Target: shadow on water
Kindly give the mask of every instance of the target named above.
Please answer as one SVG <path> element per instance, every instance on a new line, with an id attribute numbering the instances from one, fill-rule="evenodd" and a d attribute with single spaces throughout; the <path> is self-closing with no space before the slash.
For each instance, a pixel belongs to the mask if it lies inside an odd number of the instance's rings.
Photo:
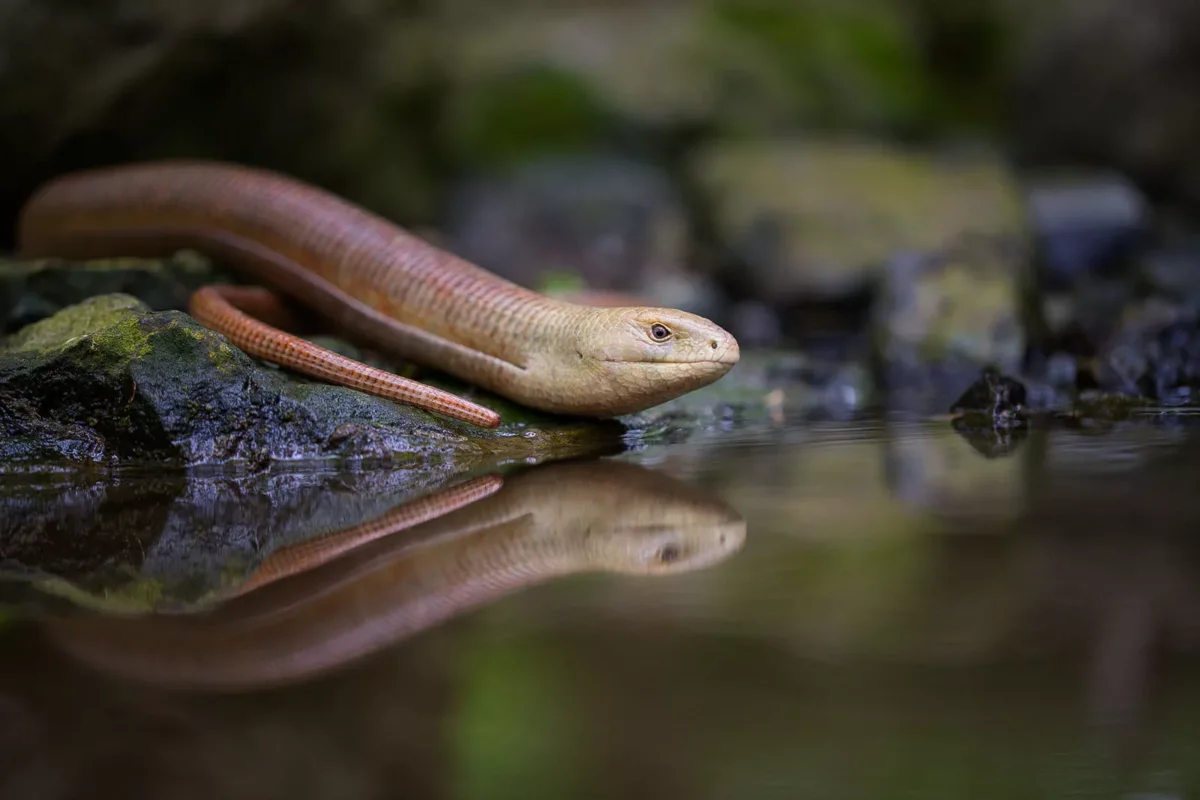
<path id="1" fill-rule="evenodd" d="M 1191 796 L 1200 789 L 1200 680 L 1194 671 L 1200 640 L 1200 443 L 1189 427 L 1164 423 L 979 436 L 946 424 L 781 425 L 634 449 L 614 459 L 567 462 L 472 478 L 400 498 L 360 476 L 353 515 L 298 501 L 307 513 L 265 515 L 254 500 L 239 513 L 278 525 L 277 543 L 184 598 L 136 609 L 97 602 L 40 602 L 46 583 L 27 582 L 0 637 L 0 750 L 12 756 L 0 777 L 2 797 L 73 797 L 92 786 L 134 797 L 598 797 L 647 798 Z M 222 520 L 238 519 L 239 505 L 228 502 Z"/>

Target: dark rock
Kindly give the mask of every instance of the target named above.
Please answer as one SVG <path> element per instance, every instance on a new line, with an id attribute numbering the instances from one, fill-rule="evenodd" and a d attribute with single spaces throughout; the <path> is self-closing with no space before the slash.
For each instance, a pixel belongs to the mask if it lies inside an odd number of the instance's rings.
<path id="1" fill-rule="evenodd" d="M 993 371 L 986 371 L 980 379 L 965 391 L 962 396 L 949 408 L 951 413 L 965 416 L 970 421 L 985 421 L 994 427 L 1005 428 L 1022 424 L 1026 399 L 1026 389 L 1023 383 L 1016 379 Z"/>
<path id="2" fill-rule="evenodd" d="M 1148 395 L 1166 406 L 1192 405 L 1193 393 L 1200 388 L 1200 320 L 1193 319 L 1166 327 L 1155 338 L 1151 349 L 1149 374 L 1143 377 L 1141 384 L 1148 387 Z"/>
<path id="3" fill-rule="evenodd" d="M 1032 226 L 1040 246 L 1042 258 L 1042 280 L 1052 286 L 1068 285 L 1081 275 L 1113 268 L 1126 263 L 1147 234 L 1148 211 L 1146 202 L 1136 187 L 1119 175 L 1041 176 L 1028 185 L 1028 201 Z"/>
<path id="4" fill-rule="evenodd" d="M 0 455 L 6 464 L 99 462 L 191 465 L 234 462 L 260 466 L 276 461 L 304 459 L 377 460 L 393 464 L 418 463 L 431 473 L 456 471 L 484 460 L 546 452 L 548 448 L 571 448 L 592 436 L 603 439 L 610 426 L 537 424 L 546 417 L 527 413 L 506 416 L 508 424 L 490 432 L 345 388 L 305 381 L 280 370 L 265 368 L 181 311 L 154 312 L 126 295 L 104 295 L 66 309 L 11 336 L 0 350 Z"/>
<path id="5" fill-rule="evenodd" d="M 1024 384 L 1015 378 L 992 371 L 986 371 L 980 379 L 965 391 L 961 397 L 950 408 L 951 413 L 958 413 L 966 411 L 981 411 L 997 416 L 1012 416 L 1021 412 L 1025 405 L 1026 391 Z"/>
<path id="6" fill-rule="evenodd" d="M 1152 301 L 1130 310 L 1122 320 L 1122 325 L 1103 346 L 1095 359 L 1094 375 L 1096 384 L 1102 391 L 1149 399 L 1164 405 L 1190 405 L 1192 391 L 1200 386 L 1200 317 L 1189 308 Z"/>
<path id="7" fill-rule="evenodd" d="M 54 259 L 34 261 L 0 260 L 0 334 L 9 333 L 97 295 L 119 293 L 133 296 L 153 310 L 185 310 L 190 294 L 202 285 L 219 282 L 219 277 L 207 259 L 193 252 L 183 251 L 168 259 L 123 259 L 97 260 L 84 263 Z"/>

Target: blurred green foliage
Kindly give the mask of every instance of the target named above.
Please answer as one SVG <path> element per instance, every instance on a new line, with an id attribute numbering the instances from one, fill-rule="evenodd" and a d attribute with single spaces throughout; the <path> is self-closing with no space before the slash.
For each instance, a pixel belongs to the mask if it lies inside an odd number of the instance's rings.
<path id="1" fill-rule="evenodd" d="M 456 93 L 448 99 L 446 144 L 460 162 L 471 167 L 504 166 L 530 157 L 584 150 L 599 142 L 605 123 L 605 113 L 600 102 L 582 79 L 564 70 L 538 65 L 499 75 Z"/>
<path id="2" fill-rule="evenodd" d="M 751 74 L 734 118 L 741 124 L 758 119 L 765 111 L 782 116 L 774 121 L 793 126 L 879 131 L 883 134 L 929 136 L 951 130 L 993 125 L 1001 102 L 999 77 L 1004 55 L 1005 24 L 989 3 L 973 4 L 971 11 L 932 0 L 910 0 L 906 2 L 782 3 L 771 0 L 715 0 L 710 16 L 713 34 L 739 46 L 744 59 L 760 62 L 758 69 L 746 70 L 746 63 L 732 63 L 733 71 Z"/>

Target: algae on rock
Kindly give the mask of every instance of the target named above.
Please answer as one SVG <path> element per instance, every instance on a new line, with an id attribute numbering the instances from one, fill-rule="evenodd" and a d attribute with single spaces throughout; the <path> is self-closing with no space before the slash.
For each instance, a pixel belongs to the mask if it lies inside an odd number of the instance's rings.
<path id="1" fill-rule="evenodd" d="M 898 253 L 935 254 L 980 237 L 1023 242 L 1028 236 L 1022 195 L 1013 174 L 995 157 L 939 155 L 866 140 L 814 140 L 785 138 L 720 142 L 698 151 L 692 163 L 693 177 L 713 211 L 717 234 L 723 246 L 745 269 L 740 278 L 749 294 L 783 304 L 802 299 L 836 300 L 858 292 L 874 283 L 884 265 Z"/>

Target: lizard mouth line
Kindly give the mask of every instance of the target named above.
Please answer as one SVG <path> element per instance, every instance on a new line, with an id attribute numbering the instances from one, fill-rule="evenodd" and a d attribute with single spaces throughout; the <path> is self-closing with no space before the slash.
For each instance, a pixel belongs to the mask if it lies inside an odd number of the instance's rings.
<path id="1" fill-rule="evenodd" d="M 634 363 L 650 365 L 684 365 L 688 364 L 703 365 L 732 365 L 738 362 L 720 358 L 706 359 L 672 360 L 663 360 L 641 361 L 630 359 L 606 358 L 602 360 L 606 363 Z"/>

